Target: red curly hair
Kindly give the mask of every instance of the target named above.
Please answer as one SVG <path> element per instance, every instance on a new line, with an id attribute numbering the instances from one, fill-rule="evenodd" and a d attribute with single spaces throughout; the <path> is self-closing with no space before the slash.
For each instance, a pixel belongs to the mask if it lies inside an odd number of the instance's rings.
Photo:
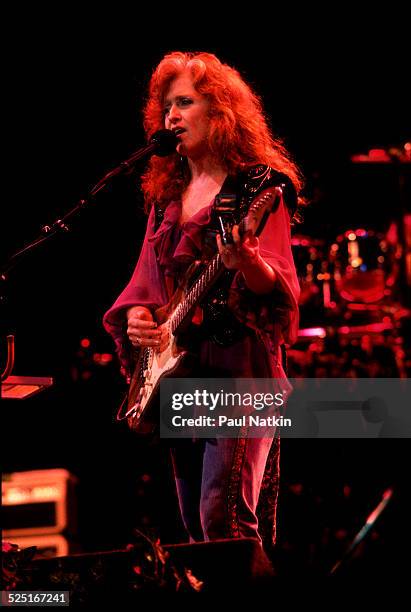
<path id="1" fill-rule="evenodd" d="M 234 175 L 241 171 L 257 164 L 265 164 L 287 175 L 293 183 L 298 194 L 302 186 L 302 176 L 281 141 L 273 136 L 267 123 L 260 98 L 254 93 L 235 69 L 223 63 L 213 54 L 202 52 L 173 52 L 165 56 L 154 71 L 149 86 L 148 98 L 143 113 L 145 131 L 148 139 L 158 130 L 164 128 L 164 98 L 172 80 L 185 71 L 190 73 L 196 90 L 210 100 L 210 129 L 208 137 L 208 143 L 210 150 L 226 169 L 228 173 Z M 147 210 L 156 202 L 164 207 L 171 200 L 179 199 L 190 180 L 187 161 L 176 153 L 167 157 L 153 156 L 142 178 L 142 184 Z"/>

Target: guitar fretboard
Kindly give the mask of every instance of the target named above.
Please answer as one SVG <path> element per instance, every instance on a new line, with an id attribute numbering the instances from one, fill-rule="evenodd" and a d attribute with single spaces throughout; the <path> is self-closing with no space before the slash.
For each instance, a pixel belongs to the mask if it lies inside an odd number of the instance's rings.
<path id="1" fill-rule="evenodd" d="M 224 267 L 220 254 L 218 252 L 212 259 L 189 290 L 184 300 L 178 305 L 171 318 L 171 331 L 174 335 L 178 333 L 180 327 L 185 321 L 188 315 L 206 294 L 211 287 L 223 271 Z"/>

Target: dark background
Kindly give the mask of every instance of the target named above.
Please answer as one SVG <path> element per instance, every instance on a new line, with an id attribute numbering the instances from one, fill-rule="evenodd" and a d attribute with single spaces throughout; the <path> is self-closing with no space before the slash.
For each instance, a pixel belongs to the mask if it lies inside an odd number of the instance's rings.
<path id="1" fill-rule="evenodd" d="M 339 232 L 359 224 L 384 231 L 405 207 L 400 198 L 398 168 L 388 165 L 360 167 L 350 163 L 350 155 L 378 147 L 402 146 L 410 137 L 406 36 L 401 27 L 405 16 L 374 14 L 362 21 L 346 15 L 322 15 L 323 25 L 312 15 L 312 22 L 295 22 L 276 15 L 269 22 L 259 14 L 254 25 L 243 13 L 239 24 L 210 22 L 208 34 L 198 35 L 194 25 L 183 25 L 181 12 L 169 6 L 164 34 L 153 17 L 104 14 L 102 21 L 64 12 L 52 15 L 39 12 L 11 17 L 7 96 L 10 109 L 2 118 L 12 135 L 7 155 L 9 165 L 5 181 L 9 189 L 1 207 L 1 262 L 37 235 L 41 227 L 54 221 L 76 203 L 101 176 L 144 143 L 140 111 L 151 71 L 167 50 L 206 50 L 238 69 L 262 97 L 274 131 L 283 138 L 307 178 L 307 197 L 311 198 L 303 233 L 332 241 Z M 61 235 L 31 254 L 9 275 L 1 327 L 3 354 L 5 333 L 16 333 L 16 374 L 54 376 L 54 388 L 25 402 L 3 402 L 3 470 L 8 471 L 64 466 L 79 477 L 80 543 L 83 551 L 124 546 L 131 539 L 133 526 L 158 528 L 164 541 L 173 542 L 183 537 L 163 448 L 135 438 L 113 419 L 124 389 L 115 360 L 101 367 L 92 355 L 113 352 L 112 340 L 102 331 L 101 318 L 130 277 L 138 254 L 145 225 L 137 174 L 117 182 L 72 224 L 70 234 Z M 387 486 L 397 484 L 400 498 L 404 495 L 405 446 L 389 440 L 354 441 L 290 440 L 283 442 L 283 486 L 279 536 L 289 564 L 317 568 L 332 561 L 339 528 L 348 539 L 359 529 Z M 379 541 L 394 554 L 397 544 L 398 515 L 388 515 Z M 90 338 L 90 350 L 80 351 L 80 339 Z M 314 546 L 314 561 L 306 552 Z"/>

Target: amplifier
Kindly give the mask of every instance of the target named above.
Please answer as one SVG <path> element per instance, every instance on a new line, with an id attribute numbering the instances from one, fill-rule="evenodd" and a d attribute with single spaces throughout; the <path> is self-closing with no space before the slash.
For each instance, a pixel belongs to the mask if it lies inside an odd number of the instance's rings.
<path id="1" fill-rule="evenodd" d="M 65 469 L 50 469 L 22 472 L 16 472 L 3 476 L 2 489 L 2 502 L 3 508 L 2 517 L 3 536 L 31 536 L 37 534 L 54 534 L 64 532 L 75 533 L 76 527 L 76 514 L 77 508 L 75 488 L 77 479 Z"/>

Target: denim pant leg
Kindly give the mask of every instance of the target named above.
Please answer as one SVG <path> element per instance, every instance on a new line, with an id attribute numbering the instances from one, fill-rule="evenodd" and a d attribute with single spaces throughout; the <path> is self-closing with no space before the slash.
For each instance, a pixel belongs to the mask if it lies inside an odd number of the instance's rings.
<path id="1" fill-rule="evenodd" d="M 171 449 L 171 456 L 181 517 L 185 528 L 192 542 L 204 541 L 204 537 L 200 520 L 200 505 L 204 447 L 206 441 L 202 440 L 181 439 L 176 441 L 175 445 Z"/>
<path id="2" fill-rule="evenodd" d="M 201 522 L 205 540 L 211 540 L 221 538 L 253 537 L 261 540 L 258 530 L 258 521 L 256 513 L 260 489 L 268 456 L 272 443 L 272 438 L 249 438 L 225 439 L 207 440 L 204 452 L 200 507 Z"/>

